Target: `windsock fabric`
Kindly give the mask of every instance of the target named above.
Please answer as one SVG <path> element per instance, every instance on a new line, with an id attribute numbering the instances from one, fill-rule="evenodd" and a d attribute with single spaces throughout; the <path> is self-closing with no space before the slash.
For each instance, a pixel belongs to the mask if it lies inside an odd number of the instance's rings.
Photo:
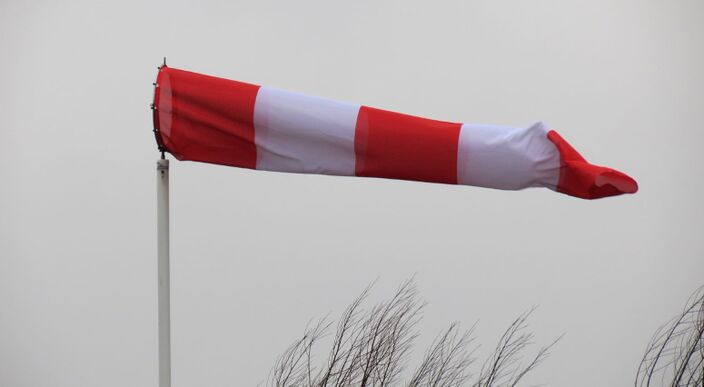
<path id="1" fill-rule="evenodd" d="M 627 175 L 612 169 L 590 164 L 558 134 L 540 122 L 526 128 L 444 122 L 262 86 L 209 76 L 162 66 L 157 77 L 153 108 L 156 139 L 161 150 L 167 151 L 180 160 L 189 160 L 269 171 L 374 177 L 477 186 L 515 191 L 529 187 L 544 187 L 579 198 L 591 199 L 637 192 L 637 183 Z"/>

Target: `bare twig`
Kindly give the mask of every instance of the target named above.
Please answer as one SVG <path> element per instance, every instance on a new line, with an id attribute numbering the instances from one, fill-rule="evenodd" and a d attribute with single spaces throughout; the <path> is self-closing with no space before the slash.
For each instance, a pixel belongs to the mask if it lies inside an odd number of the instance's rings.
<path id="1" fill-rule="evenodd" d="M 635 381 L 635 387 L 662 386 L 678 387 L 693 386 L 704 387 L 704 287 L 700 287 L 689 299 L 682 313 L 658 329 L 651 340 L 640 363 Z"/>
<path id="2" fill-rule="evenodd" d="M 468 379 L 467 369 L 474 359 L 471 358 L 472 351 L 467 350 L 468 345 L 474 340 L 472 337 L 474 326 L 468 330 L 460 334 L 458 323 L 452 323 L 449 328 L 437 337 L 426 354 L 420 366 L 415 372 L 407 387 L 438 386 L 460 386 Z"/>
<path id="3" fill-rule="evenodd" d="M 473 342 L 474 326 L 462 332 L 456 322 L 436 337 L 419 366 L 406 382 L 401 382 L 401 375 L 406 368 L 410 351 L 418 334 L 416 330 L 425 303 L 419 300 L 415 282 L 411 279 L 402 283 L 391 298 L 365 310 L 363 305 L 369 294 L 371 285 L 366 288 L 344 311 L 338 322 L 327 359 L 319 370 L 313 364 L 312 348 L 317 341 L 325 335 L 331 324 L 326 318 L 311 327 L 306 328 L 304 336 L 285 350 L 276 363 L 267 384 L 278 387 L 379 386 L 402 385 L 410 387 L 437 387 L 469 385 L 479 387 L 502 386 L 514 386 L 548 356 L 549 349 L 558 341 L 540 349 L 535 357 L 524 366 L 516 366 L 523 352 L 531 343 L 533 335 L 525 332 L 527 320 L 533 309 L 521 314 L 507 329 L 491 357 L 486 362 L 476 382 L 470 383 L 468 369 L 474 360 L 471 356 L 476 348 L 468 348 Z"/>
<path id="4" fill-rule="evenodd" d="M 517 317 L 503 333 L 492 355 L 486 360 L 478 378 L 472 387 L 516 386 L 523 378 L 527 374 L 537 367 L 549 354 L 550 349 L 563 337 L 560 336 L 547 346 L 540 348 L 535 356 L 526 364 L 521 363 L 522 355 L 532 343 L 534 335 L 526 332 L 528 319 L 535 310 L 534 306 Z"/>

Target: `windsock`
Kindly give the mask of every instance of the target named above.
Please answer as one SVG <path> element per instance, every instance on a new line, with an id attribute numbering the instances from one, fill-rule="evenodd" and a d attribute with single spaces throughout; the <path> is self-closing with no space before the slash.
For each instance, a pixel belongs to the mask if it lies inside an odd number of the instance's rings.
<path id="1" fill-rule="evenodd" d="M 544 187 L 579 198 L 592 199 L 637 192 L 637 182 L 625 174 L 610 168 L 591 164 L 556 132 L 540 122 L 526 128 L 448 122 L 429 119 L 257 85 L 214 77 L 164 66 L 159 67 L 153 105 L 154 130 L 159 148 L 179 159 L 270 171 L 372 177 L 475 186 L 507 190 L 518 190 L 530 187 Z"/>

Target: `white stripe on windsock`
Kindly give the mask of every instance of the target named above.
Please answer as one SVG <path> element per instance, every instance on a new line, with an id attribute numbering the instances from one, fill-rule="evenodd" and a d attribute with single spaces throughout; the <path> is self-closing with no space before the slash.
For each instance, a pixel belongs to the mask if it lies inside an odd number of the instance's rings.
<path id="1" fill-rule="evenodd" d="M 544 186 L 555 189 L 559 179 L 560 156 L 558 150 L 547 138 L 548 130 L 541 121 L 527 128 L 517 128 L 502 126 L 470 124 L 462 124 L 458 147 L 458 184 L 471 185 L 511 190 L 516 190 L 529 187 Z"/>
<path id="2" fill-rule="evenodd" d="M 254 111 L 255 141 L 257 148 L 257 169 L 263 170 L 287 172 L 312 173 L 353 176 L 355 172 L 355 152 L 354 145 L 356 120 L 360 106 L 353 104 L 267 87 L 261 87 L 257 95 Z"/>

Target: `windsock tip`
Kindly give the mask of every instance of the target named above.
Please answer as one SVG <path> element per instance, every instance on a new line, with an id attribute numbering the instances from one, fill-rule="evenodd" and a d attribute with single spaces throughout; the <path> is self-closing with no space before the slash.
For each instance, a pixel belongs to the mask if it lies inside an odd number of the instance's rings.
<path id="1" fill-rule="evenodd" d="M 620 193 L 627 194 L 635 194 L 638 190 L 638 183 L 632 178 L 625 174 L 615 170 L 609 170 L 611 171 L 604 172 L 598 175 L 595 180 L 595 185 L 598 187 L 609 185 L 620 191 Z"/>

